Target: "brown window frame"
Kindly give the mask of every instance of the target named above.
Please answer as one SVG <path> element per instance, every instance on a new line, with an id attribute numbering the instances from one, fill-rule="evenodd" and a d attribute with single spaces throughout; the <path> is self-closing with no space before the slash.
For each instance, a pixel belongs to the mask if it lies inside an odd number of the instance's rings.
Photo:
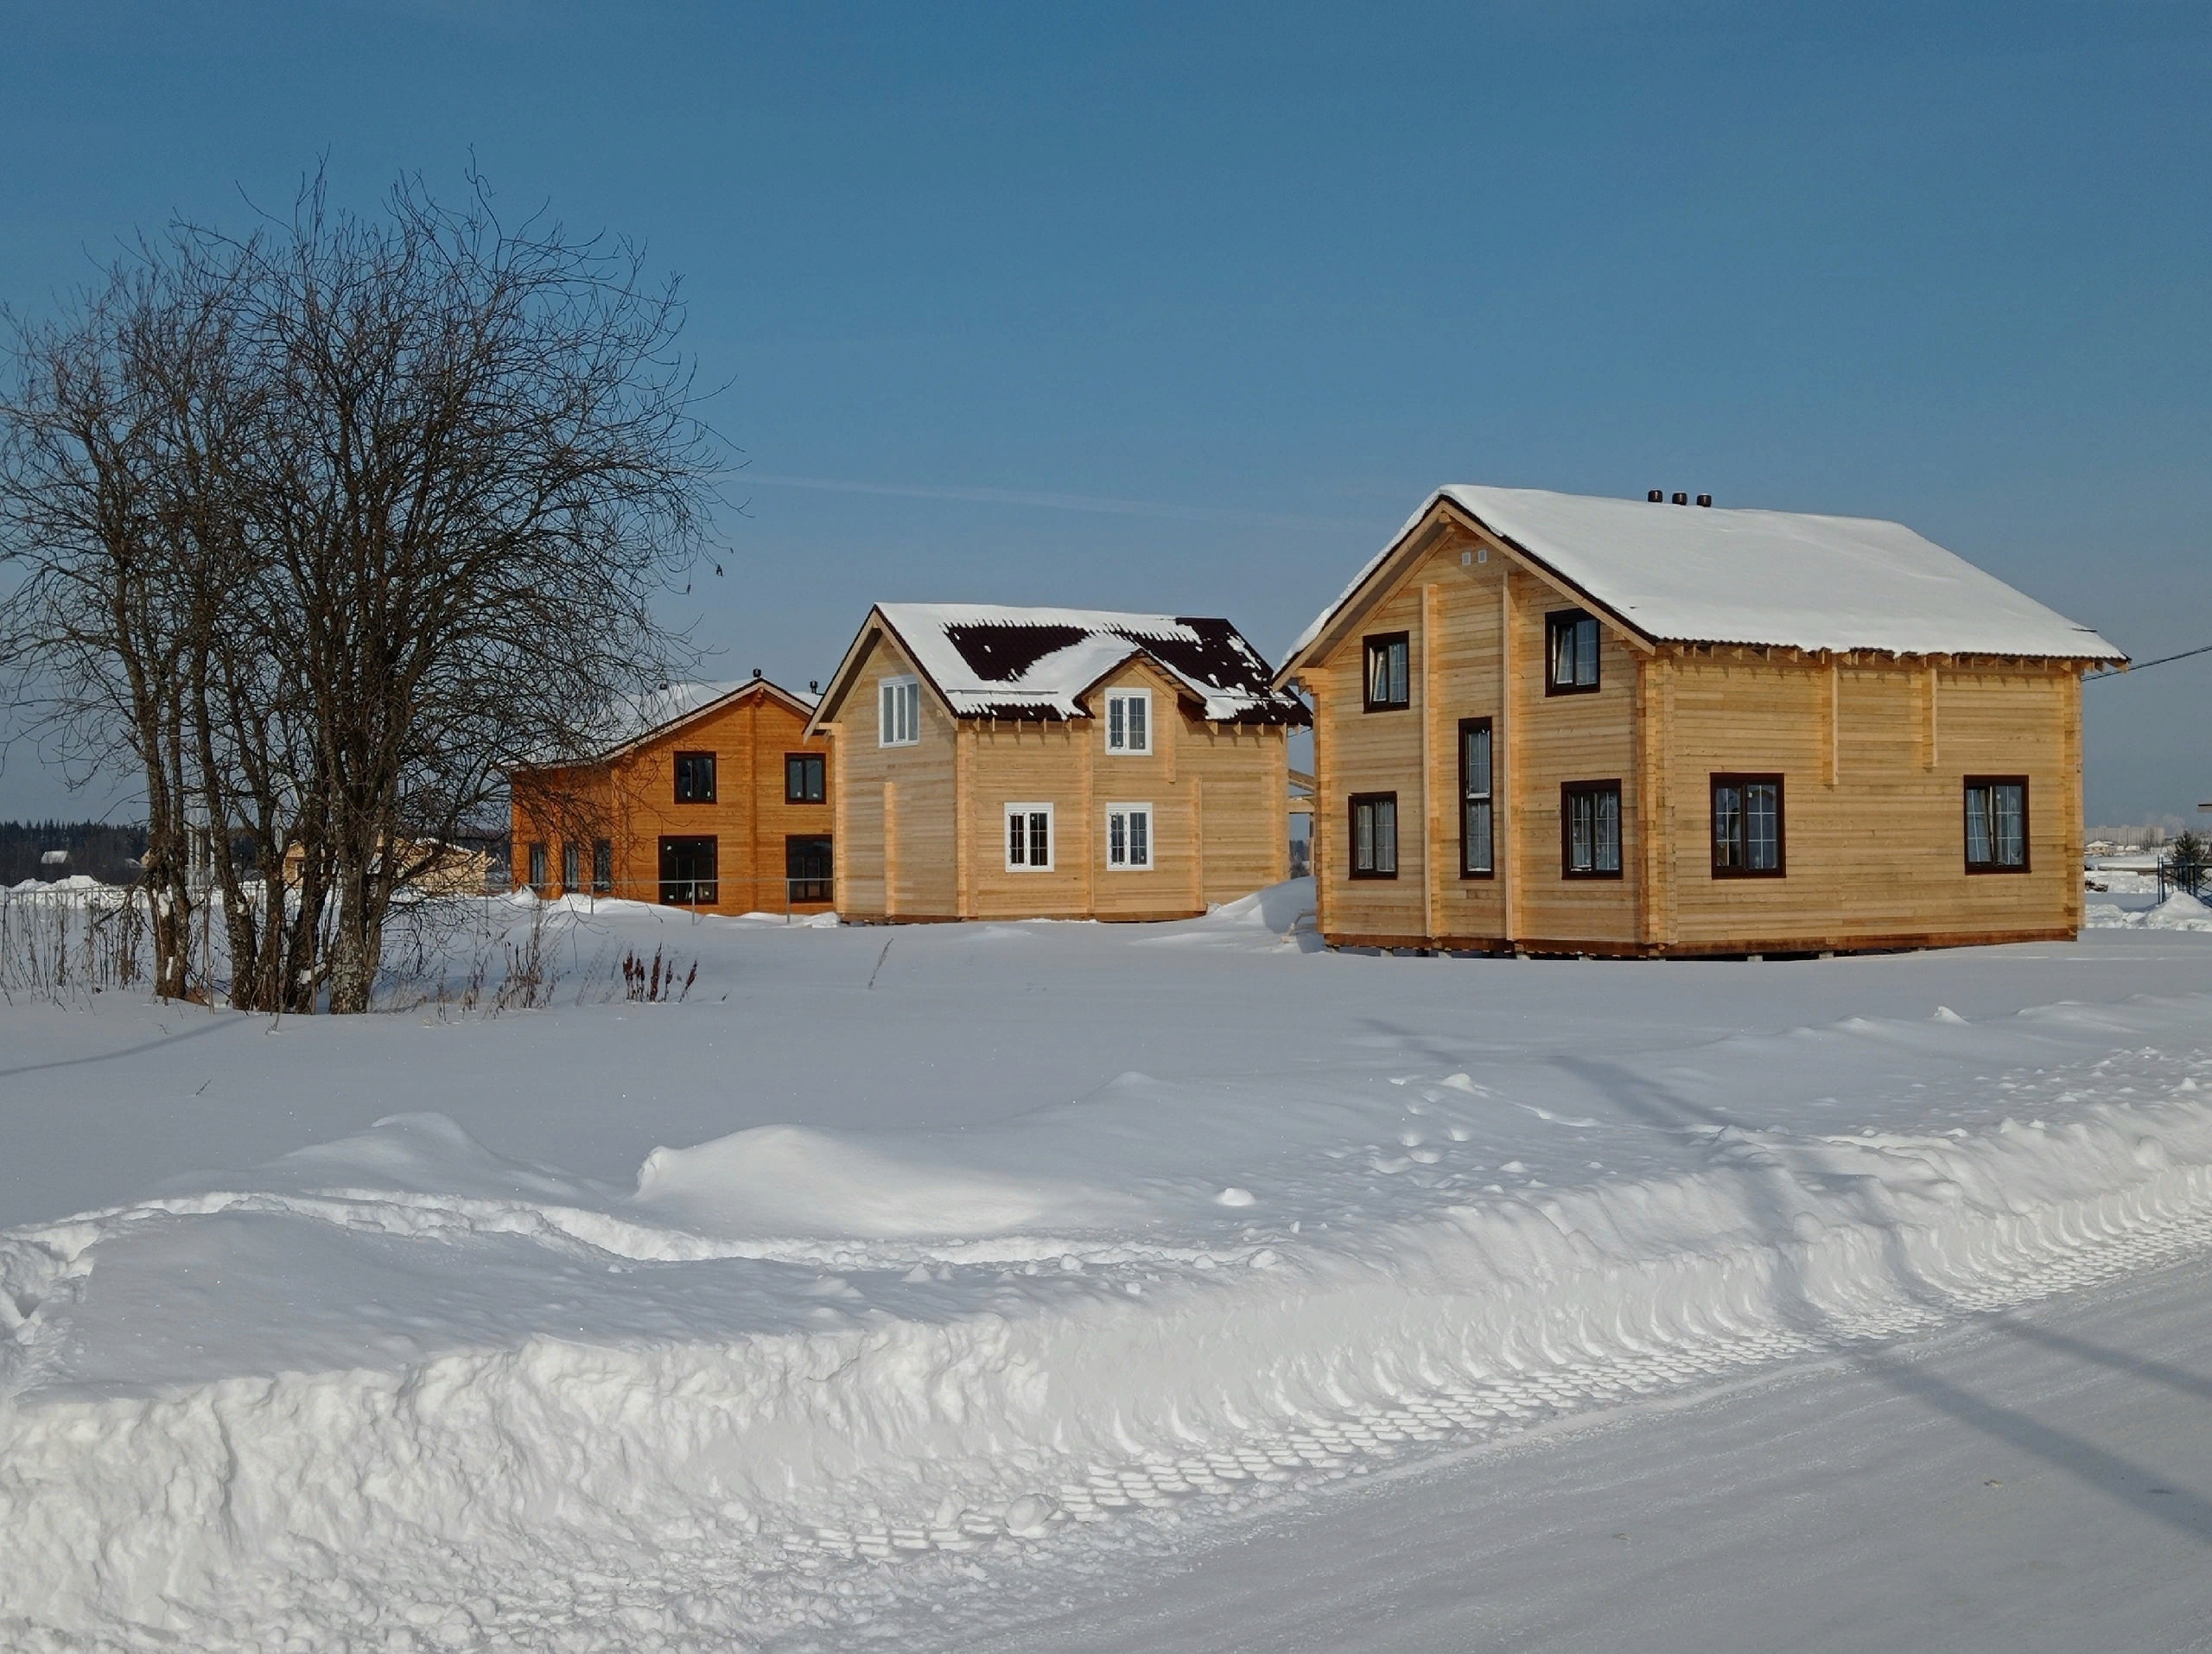
<path id="1" fill-rule="evenodd" d="M 785 754 L 785 801 L 788 804 L 820 804 L 827 802 L 827 774 L 826 754 L 819 753 L 800 752 Z M 818 775 L 820 791 L 813 796 L 807 796 L 803 780 L 794 785 L 794 774 L 801 774 L 810 766 Z"/>
<path id="2" fill-rule="evenodd" d="M 525 843 L 527 876 L 524 881 L 527 887 L 535 892 L 542 894 L 549 883 L 548 845 L 546 842 L 532 840 Z"/>
<path id="3" fill-rule="evenodd" d="M 1369 635 L 1363 639 L 1362 661 L 1363 675 L 1363 710 L 1367 713 L 1410 709 L 1412 681 L 1409 631 L 1402 631 Z M 1406 697 L 1401 700 L 1376 700 L 1371 692 L 1374 681 L 1372 664 L 1376 652 L 1394 647 L 1403 649 L 1406 665 Z"/>
<path id="4" fill-rule="evenodd" d="M 1961 803 L 1962 857 L 1965 873 L 1971 875 L 2024 875 L 2032 872 L 2031 793 L 2029 776 L 2023 774 L 1967 775 L 1962 778 Z M 2021 793 L 2020 830 L 2021 859 L 2017 864 L 1993 862 L 1976 862 L 1971 857 L 1971 837 L 1964 814 L 1968 796 L 1977 788 L 1986 789 L 2017 785 Z"/>
<path id="5" fill-rule="evenodd" d="M 1711 875 L 1715 879 L 1776 879 L 1787 877 L 1786 792 L 1783 774 L 1770 773 L 1723 773 L 1709 774 L 1707 845 L 1712 860 Z M 1755 785 L 1772 785 L 1776 793 L 1776 865 L 1770 868 L 1755 868 L 1746 865 L 1724 866 L 1719 857 L 1719 844 L 1715 831 L 1719 817 L 1718 791 L 1724 786 L 1745 787 Z M 1739 839 L 1746 854 L 1749 849 L 1747 835 Z"/>
<path id="6" fill-rule="evenodd" d="M 793 834 L 785 836 L 786 883 L 787 900 L 793 902 L 834 901 L 835 855 L 833 837 L 826 834 Z M 793 871 L 793 860 L 799 846 L 822 846 L 830 868 L 828 875 L 819 878 L 805 877 Z"/>
<path id="7" fill-rule="evenodd" d="M 1347 870 L 1351 880 L 1395 881 L 1399 876 L 1398 795 L 1395 791 L 1354 793 L 1348 798 Z M 1391 813 L 1391 867 L 1387 870 L 1359 868 L 1357 863 L 1358 839 L 1358 818 L 1361 807 L 1388 802 Z"/>
<path id="8" fill-rule="evenodd" d="M 712 804 L 717 802 L 718 781 L 716 755 L 713 751 L 697 750 L 682 750 L 672 754 L 672 794 L 674 802 L 679 804 Z M 695 765 L 700 760 L 705 760 L 707 787 L 704 796 L 687 795 L 684 790 L 686 765 Z"/>
<path id="9" fill-rule="evenodd" d="M 561 887 L 564 894 L 575 894 L 582 890 L 582 847 L 580 842 L 564 838 L 560 846 Z"/>
<path id="10" fill-rule="evenodd" d="M 612 841 L 604 837 L 593 840 L 592 855 L 592 892 L 597 894 L 612 894 L 613 888 L 613 862 Z"/>
<path id="11" fill-rule="evenodd" d="M 1494 880 L 1497 868 L 1497 746 L 1493 717 L 1484 716 L 1459 719 L 1457 728 L 1459 775 L 1459 876 L 1466 880 Z M 1468 735 L 1478 729 L 1490 733 L 1491 786 L 1482 798 L 1490 808 L 1490 866 L 1475 870 L 1469 866 L 1468 807 L 1470 804 L 1466 755 Z"/>
<path id="12" fill-rule="evenodd" d="M 717 835 L 677 834 L 661 836 L 658 842 L 658 898 L 659 904 L 689 907 L 712 907 L 719 905 L 719 839 Z M 671 876 L 667 871 L 671 848 L 678 844 L 706 845 L 713 868 L 702 877 L 696 873 L 690 877 Z M 680 887 L 690 891 L 688 898 L 675 894 Z"/>
<path id="13" fill-rule="evenodd" d="M 1622 781 L 1618 778 L 1605 779 L 1565 782 L 1560 785 L 1561 873 L 1562 879 L 1618 881 L 1624 877 L 1626 840 Z M 1600 795 L 1610 792 L 1614 797 L 1618 865 L 1611 869 L 1599 868 L 1577 869 L 1572 866 L 1573 798 L 1579 795 Z"/>
<path id="14" fill-rule="evenodd" d="M 1546 697 L 1595 694 L 1602 689 L 1602 627 L 1597 617 L 1586 609 L 1580 608 L 1548 612 L 1545 618 L 1544 667 Z M 1556 676 L 1558 633 L 1580 625 L 1586 621 L 1592 627 L 1592 676 L 1590 684 L 1560 683 Z"/>

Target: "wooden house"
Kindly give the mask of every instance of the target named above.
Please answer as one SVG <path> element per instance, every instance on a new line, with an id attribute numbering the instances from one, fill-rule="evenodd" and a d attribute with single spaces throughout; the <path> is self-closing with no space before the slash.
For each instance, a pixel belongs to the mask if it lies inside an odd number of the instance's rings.
<path id="1" fill-rule="evenodd" d="M 1793 953 L 2071 937 L 2082 919 L 2081 677 L 2122 655 L 2102 639 L 1894 522 L 1671 504 L 1454 486 L 1435 493 L 1299 639 L 1276 682 L 1301 686 L 1313 703 L 1318 780 L 1314 852 L 1319 929 L 1332 943 L 1444 950 L 1643 955 Z"/>
<path id="2" fill-rule="evenodd" d="M 823 913 L 830 908 L 836 856 L 829 789 L 831 756 L 828 737 L 807 733 L 812 702 L 758 677 L 744 683 L 675 684 L 629 711 L 605 748 L 582 763 L 519 767 L 511 773 L 514 882 L 545 895 L 594 894 L 725 913 Z"/>
<path id="3" fill-rule="evenodd" d="M 827 687 L 809 731 L 832 740 L 837 910 L 842 919 L 884 921 L 1042 917 L 1133 919 L 1188 916 L 1287 876 L 1288 732 L 1307 720 L 1302 703 L 1270 685 L 1268 666 L 1227 620 L 1058 609 L 887 604 L 873 608 Z"/>

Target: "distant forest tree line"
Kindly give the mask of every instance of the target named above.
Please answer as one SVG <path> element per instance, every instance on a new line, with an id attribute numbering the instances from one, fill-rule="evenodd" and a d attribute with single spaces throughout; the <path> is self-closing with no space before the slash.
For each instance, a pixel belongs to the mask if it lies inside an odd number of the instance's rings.
<path id="1" fill-rule="evenodd" d="M 12 370 L 0 391 L 0 671 L 20 735 L 78 773 L 128 762 L 147 801 L 142 862 L 160 994 L 213 994 L 189 945 L 196 906 L 217 928 L 230 1003 L 258 1010 L 366 1010 L 391 907 L 425 856 L 496 809 L 507 764 L 588 752 L 619 703 L 665 680 L 689 654 L 654 605 L 702 548 L 725 451 L 699 418 L 675 284 L 649 285 L 636 248 L 537 220 L 503 224 L 480 179 L 456 208 L 404 178 L 371 217 L 334 209 L 316 175 L 283 219 L 240 237 L 188 222 L 143 241 L 54 317 L 8 317 Z M 228 843 L 245 851 L 193 860 L 193 846 Z"/>
<path id="2" fill-rule="evenodd" d="M 0 888 L 34 880 L 49 881 L 73 875 L 86 875 L 107 884 L 135 884 L 139 879 L 147 837 L 143 826 L 99 823 L 47 821 L 33 823 L 0 822 Z M 43 859 L 55 850 L 66 853 L 67 860 L 57 865 Z"/>

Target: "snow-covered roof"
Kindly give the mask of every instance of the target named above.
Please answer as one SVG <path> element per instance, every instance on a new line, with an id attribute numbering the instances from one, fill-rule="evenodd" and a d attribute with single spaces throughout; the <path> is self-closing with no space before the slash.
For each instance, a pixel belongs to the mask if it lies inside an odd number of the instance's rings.
<path id="1" fill-rule="evenodd" d="M 1334 621 L 1440 500 L 1448 500 L 1563 582 L 1652 641 L 1760 645 L 1834 652 L 1872 651 L 1899 654 L 1980 654 L 2120 661 L 2126 657 L 2090 628 L 2075 623 L 1900 524 L 1886 520 L 1746 509 L 1703 507 L 1471 485 L 1440 488 L 1292 646 L 1292 662 Z"/>
<path id="2" fill-rule="evenodd" d="M 1141 652 L 1185 686 L 1210 721 L 1249 722 L 1303 722 L 1303 704 L 1271 686 L 1272 670 L 1245 638 L 1225 619 L 1043 608 L 895 603 L 877 606 L 878 613 L 957 716 L 1066 719 L 1089 713 L 1078 697 L 1132 657 Z"/>
<path id="3" fill-rule="evenodd" d="M 587 760 L 543 758 L 531 760 L 535 765 L 607 760 L 666 729 L 751 691 L 774 695 L 804 714 L 811 714 L 817 697 L 795 692 L 761 677 L 738 680 L 675 682 L 620 701 L 608 710 L 601 730 L 588 744 Z"/>

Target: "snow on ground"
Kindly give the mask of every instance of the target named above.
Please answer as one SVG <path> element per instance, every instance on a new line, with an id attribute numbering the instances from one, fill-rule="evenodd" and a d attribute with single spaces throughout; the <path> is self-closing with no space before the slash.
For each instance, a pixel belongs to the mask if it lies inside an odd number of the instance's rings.
<path id="1" fill-rule="evenodd" d="M 2045 946 L 1773 964 L 1450 961 L 1326 953 L 1297 926 L 1311 887 L 1288 885 L 1182 926 L 978 925 L 890 930 L 689 919 L 633 904 L 486 904 L 488 921 L 545 925 L 564 974 L 546 1011 L 457 1015 L 449 998 L 371 1019 L 275 1021 L 99 997 L 0 1012 L 0 1643 L 28 1648 L 678 1648 L 953 1644 L 1014 1624 L 1053 1589 L 1213 1543 L 1346 1482 L 1827 1359 L 1866 1358 L 2014 1306 L 2196 1252 L 2212 1231 L 2212 944 L 2184 929 L 2128 926 Z M 632 948 L 700 965 L 683 1004 L 607 1001 L 607 962 Z"/>
<path id="2" fill-rule="evenodd" d="M 2085 928 L 2122 928 L 2129 926 L 2180 931 L 2212 932 L 2212 909 L 2183 891 L 2176 891 L 2160 902 L 2131 907 L 2114 903 L 2091 902 L 2087 905 L 2084 921 Z"/>

